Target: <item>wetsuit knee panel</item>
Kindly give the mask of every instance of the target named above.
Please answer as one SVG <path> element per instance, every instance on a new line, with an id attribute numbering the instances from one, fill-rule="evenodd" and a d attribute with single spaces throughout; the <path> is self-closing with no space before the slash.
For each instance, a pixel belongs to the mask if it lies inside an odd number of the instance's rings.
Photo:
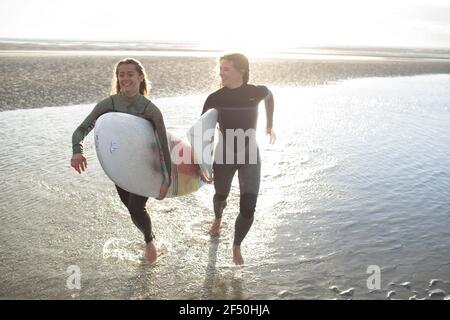
<path id="1" fill-rule="evenodd" d="M 213 198 L 214 203 L 215 202 L 219 202 L 224 201 L 227 199 L 227 195 L 223 194 L 218 194 L 216 193 Z"/>
<path id="2" fill-rule="evenodd" d="M 245 193 L 241 195 L 240 200 L 240 214 L 244 217 L 248 219 L 252 218 L 254 214 L 256 206 L 257 199 L 257 195 L 255 194 L 249 193 Z"/>
<path id="3" fill-rule="evenodd" d="M 147 214 L 146 207 L 141 205 L 141 204 L 130 201 L 128 204 L 128 209 L 131 215 L 136 215 L 138 216 Z"/>
<path id="4" fill-rule="evenodd" d="M 216 218 L 221 218 L 222 216 L 223 211 L 225 208 L 227 204 L 226 198 L 227 200 L 227 195 L 217 194 L 215 194 L 213 198 L 214 210 L 215 216 L 216 214 Z"/>

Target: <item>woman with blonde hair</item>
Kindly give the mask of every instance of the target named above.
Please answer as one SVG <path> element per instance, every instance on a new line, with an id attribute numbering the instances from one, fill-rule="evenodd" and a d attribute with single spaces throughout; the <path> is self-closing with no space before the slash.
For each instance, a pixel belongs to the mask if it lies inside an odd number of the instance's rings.
<path id="1" fill-rule="evenodd" d="M 149 86 L 145 70 L 141 63 L 134 59 L 128 58 L 118 62 L 115 67 L 113 82 L 112 95 L 105 99 L 99 102 L 81 124 L 77 127 L 72 136 L 72 146 L 73 154 L 71 160 L 71 166 L 79 173 L 84 172 L 87 167 L 87 161 L 83 154 L 83 140 L 94 127 L 97 119 L 103 114 L 109 112 L 120 112 L 134 115 L 149 120 L 156 132 L 163 150 L 163 159 L 161 159 L 167 169 L 167 172 L 160 190 L 158 200 L 162 200 L 165 196 L 171 183 L 171 163 L 165 125 L 161 112 L 147 97 Z M 157 250 L 154 241 L 154 236 L 150 217 L 146 209 L 146 203 L 148 198 L 131 193 L 115 185 L 120 198 L 129 211 L 133 222 L 139 230 L 143 233 L 146 244 L 145 253 L 145 257 L 151 265 L 157 261 Z"/>
<path id="2" fill-rule="evenodd" d="M 274 143 L 276 138 L 275 134 L 272 128 L 274 107 L 274 100 L 271 91 L 265 86 L 258 86 L 249 84 L 249 60 L 242 54 L 237 53 L 221 56 L 220 61 L 220 75 L 222 87 L 207 97 L 202 114 L 212 108 L 217 108 L 219 115 L 218 119 L 222 142 L 216 150 L 216 155 L 220 154 L 223 159 L 215 159 L 213 166 L 213 172 L 215 192 L 213 199 L 215 218 L 209 231 L 212 236 L 217 236 L 220 229 L 223 211 L 227 204 L 226 200 L 229 194 L 234 174 L 238 171 L 240 194 L 240 211 L 235 223 L 235 229 L 232 254 L 234 263 L 240 265 L 244 263 L 240 247 L 253 222 L 260 182 L 261 166 L 260 156 L 254 133 L 256 129 L 259 102 L 264 101 L 266 110 L 266 132 L 270 137 L 270 143 Z M 246 141 L 243 145 L 236 144 L 237 140 Z M 244 159 L 240 161 L 239 156 L 244 156 Z M 239 134 L 244 134 L 241 140 Z M 227 134 L 231 131 L 231 135 Z"/>

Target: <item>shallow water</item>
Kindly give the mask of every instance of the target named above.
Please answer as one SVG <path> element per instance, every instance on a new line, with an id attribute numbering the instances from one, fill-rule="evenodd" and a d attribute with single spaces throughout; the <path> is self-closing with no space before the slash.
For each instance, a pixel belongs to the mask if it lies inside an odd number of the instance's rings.
<path id="1" fill-rule="evenodd" d="M 147 206 L 151 215 L 161 255 L 156 266 L 148 267 L 142 257 L 143 240 L 117 196 L 113 185 L 103 172 L 96 158 L 92 134 L 86 139 L 85 147 L 89 168 L 80 176 L 69 167 L 71 134 L 94 105 L 69 106 L 0 112 L 2 148 L 0 152 L 0 256 L 0 298 L 64 299 L 345 299 L 428 298 L 434 289 L 442 289 L 447 296 L 450 290 L 449 229 L 450 183 L 450 95 L 450 74 L 408 77 L 355 79 L 317 87 L 271 87 L 276 99 L 275 127 L 279 140 L 271 147 L 262 133 L 259 138 L 263 162 L 261 188 L 254 225 L 243 243 L 244 267 L 232 266 L 231 251 L 234 223 L 238 210 L 238 186 L 234 182 L 220 238 L 212 240 L 206 233 L 212 218 L 212 186 L 206 186 L 189 196 L 161 201 L 150 199 Z M 205 95 L 158 99 L 154 101 L 163 112 L 168 129 L 181 137 L 200 113 Z M 74 265 L 81 271 L 80 289 L 68 289 L 68 268 Z M 380 267 L 380 289 L 368 289 L 368 266 Z M 260 111 L 260 130 L 264 127 L 264 112 Z M 443 294 L 435 294 L 431 299 L 443 299 Z"/>

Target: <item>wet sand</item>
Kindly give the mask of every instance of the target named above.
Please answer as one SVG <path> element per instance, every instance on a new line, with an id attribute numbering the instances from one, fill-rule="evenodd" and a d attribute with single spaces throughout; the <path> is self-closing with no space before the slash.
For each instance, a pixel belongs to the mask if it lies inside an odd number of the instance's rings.
<path id="1" fill-rule="evenodd" d="M 31 53 L 18 55 L 2 52 L 0 56 L 0 111 L 18 109 L 38 108 L 49 106 L 64 106 L 98 102 L 110 93 L 113 68 L 114 64 L 126 56 L 115 56 L 109 52 L 106 56 L 96 55 L 67 55 L 35 54 Z M 251 60 L 251 77 L 250 82 L 272 86 L 315 86 L 352 78 L 405 76 L 421 74 L 450 74 L 450 60 L 390 59 L 367 59 L 344 60 L 331 57 L 326 59 L 301 59 L 261 58 Z M 151 98 L 182 96 L 197 94 L 207 94 L 218 87 L 218 76 L 216 72 L 217 61 L 216 57 L 137 56 L 146 69 L 152 84 Z"/>
<path id="2" fill-rule="evenodd" d="M 219 238 L 210 238 L 207 232 L 214 214 L 212 210 L 213 186 L 209 185 L 190 195 L 158 201 L 150 198 L 147 204 L 161 256 L 157 265 L 149 268 L 142 256 L 143 236 L 133 224 L 114 187 L 96 159 L 94 133 L 84 139 L 89 168 L 80 176 L 68 166 L 71 153 L 70 136 L 92 107 L 84 105 L 0 112 L 2 147 L 0 154 L 0 219 L 0 257 L 0 299 L 199 299 L 203 300 L 390 299 L 443 299 L 450 293 L 448 209 L 450 205 L 450 162 L 448 126 L 450 122 L 450 75 L 407 77 L 354 79 L 327 86 L 292 88 L 272 87 L 277 107 L 274 123 L 279 139 L 273 146 L 260 139 L 263 160 L 261 186 L 254 223 L 242 247 L 247 266 L 236 268 L 231 259 L 235 219 L 239 212 L 239 191 L 237 178 L 233 184 Z M 181 138 L 198 116 L 205 97 L 196 95 L 155 100 L 157 105 L 161 105 L 169 130 Z M 78 266 L 81 272 L 81 289 L 68 289 L 68 269 Z M 379 287 L 374 289 L 374 272 L 368 274 L 369 267 L 380 267 Z"/>

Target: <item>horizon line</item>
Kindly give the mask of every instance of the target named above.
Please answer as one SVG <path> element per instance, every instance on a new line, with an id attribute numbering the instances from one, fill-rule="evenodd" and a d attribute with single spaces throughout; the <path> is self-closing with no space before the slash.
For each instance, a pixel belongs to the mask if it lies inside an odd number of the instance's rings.
<path id="1" fill-rule="evenodd" d="M 207 48 L 201 48 L 206 51 L 222 51 L 226 45 L 221 46 L 217 44 L 212 44 L 205 40 L 184 40 L 162 39 L 133 39 L 129 40 L 119 39 L 106 39 L 66 38 L 58 38 L 8 37 L 0 37 L 0 43 L 15 42 L 29 42 L 29 43 L 45 41 L 50 42 L 66 42 L 68 45 L 72 43 L 75 45 L 80 42 L 93 45 L 101 43 L 108 44 L 118 44 L 124 46 L 137 44 L 142 45 L 159 45 L 163 44 L 180 45 L 190 45 L 206 47 Z M 450 46 L 408 45 L 395 45 L 397 46 L 374 44 L 376 45 L 364 44 L 308 44 L 292 44 L 280 45 L 275 48 L 268 50 L 269 49 L 256 50 L 254 51 L 271 52 L 279 52 L 279 50 L 306 49 L 368 49 L 373 50 L 394 49 L 398 50 L 405 49 L 413 49 L 441 51 L 450 51 Z M 50 43 L 47 45 L 54 45 Z"/>

